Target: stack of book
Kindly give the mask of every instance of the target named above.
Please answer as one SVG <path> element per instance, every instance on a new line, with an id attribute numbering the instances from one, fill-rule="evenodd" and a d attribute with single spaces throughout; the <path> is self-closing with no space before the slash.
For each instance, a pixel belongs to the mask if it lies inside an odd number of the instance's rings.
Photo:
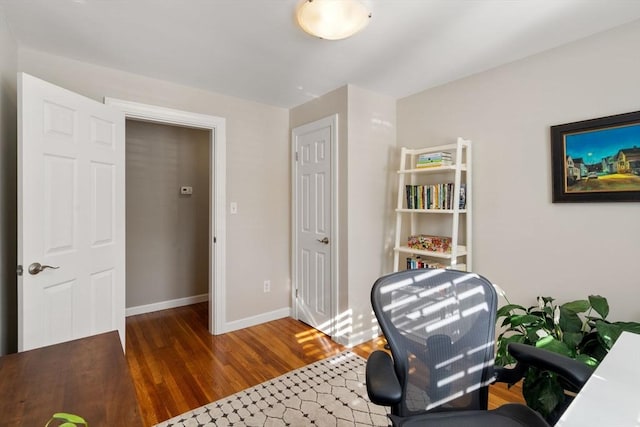
<path id="1" fill-rule="evenodd" d="M 425 168 L 445 166 L 452 166 L 452 157 L 451 153 L 447 152 L 436 152 L 434 153 L 426 153 L 418 155 L 416 164 L 416 168 Z"/>
<path id="2" fill-rule="evenodd" d="M 407 209 L 453 209 L 455 200 L 454 193 L 454 183 L 442 183 L 444 184 L 426 185 L 405 185 L 406 195 L 406 203 Z M 460 191 L 460 196 L 458 200 L 459 209 L 466 209 L 466 185 L 461 182 Z"/>

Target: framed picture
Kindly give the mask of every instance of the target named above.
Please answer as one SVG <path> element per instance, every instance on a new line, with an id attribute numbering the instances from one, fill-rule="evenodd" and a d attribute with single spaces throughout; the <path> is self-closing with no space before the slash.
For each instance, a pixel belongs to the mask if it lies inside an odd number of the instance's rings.
<path id="1" fill-rule="evenodd" d="M 591 202 L 640 201 L 640 111 L 565 124 L 551 127 L 551 137 L 553 202 Z"/>

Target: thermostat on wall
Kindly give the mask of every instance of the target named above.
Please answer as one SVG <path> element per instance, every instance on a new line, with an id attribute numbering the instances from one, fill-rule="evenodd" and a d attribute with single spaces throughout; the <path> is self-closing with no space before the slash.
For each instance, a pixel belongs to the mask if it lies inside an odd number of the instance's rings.
<path id="1" fill-rule="evenodd" d="M 189 195 L 193 194 L 193 188 L 190 186 L 181 186 L 180 189 L 180 194 L 183 195 Z"/>

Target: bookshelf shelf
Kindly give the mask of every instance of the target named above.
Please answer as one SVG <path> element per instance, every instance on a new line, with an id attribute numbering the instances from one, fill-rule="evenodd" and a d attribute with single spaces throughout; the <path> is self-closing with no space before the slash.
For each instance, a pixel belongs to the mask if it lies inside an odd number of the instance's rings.
<path id="1" fill-rule="evenodd" d="M 454 213 L 454 209 L 411 209 L 401 208 L 396 210 L 396 212 L 403 213 L 414 213 L 435 214 L 450 214 Z M 459 209 L 457 213 L 464 214 L 468 211 L 465 209 Z"/>
<path id="2" fill-rule="evenodd" d="M 400 174 L 431 174 L 455 171 L 457 166 L 452 165 L 450 166 L 444 166 L 424 168 L 416 168 L 404 170 L 398 170 L 397 173 Z M 467 169 L 466 163 L 460 166 L 460 171 L 466 171 Z"/>
<path id="3" fill-rule="evenodd" d="M 455 257 L 452 253 L 447 253 L 434 251 L 422 250 L 411 248 L 407 246 L 401 246 L 399 247 L 395 247 L 393 251 L 418 255 L 425 256 L 433 258 L 445 259 L 449 260 Z M 457 245 L 457 256 L 466 256 L 467 254 L 466 247 L 461 245 Z"/>
<path id="4" fill-rule="evenodd" d="M 472 265 L 472 202 L 471 157 L 471 141 L 458 137 L 456 143 L 423 148 L 401 148 L 400 165 L 398 172 L 398 188 L 396 214 L 396 230 L 394 251 L 394 272 L 415 264 L 469 270 Z M 444 239 L 448 247 L 447 252 L 422 249 L 420 242 L 431 249 L 432 240 L 439 242 Z M 410 236 L 414 236 L 412 247 L 409 246 Z M 400 255 L 409 255 L 406 259 Z"/>

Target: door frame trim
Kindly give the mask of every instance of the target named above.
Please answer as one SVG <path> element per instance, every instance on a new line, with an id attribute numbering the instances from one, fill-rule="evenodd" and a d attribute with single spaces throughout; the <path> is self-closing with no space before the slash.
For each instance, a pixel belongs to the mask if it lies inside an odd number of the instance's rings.
<path id="1" fill-rule="evenodd" d="M 331 283 L 331 324 L 329 328 L 331 338 L 335 340 L 337 331 L 337 316 L 339 312 L 339 240 L 338 214 L 339 210 L 338 199 L 338 113 L 294 128 L 291 134 L 291 167 L 292 173 L 291 186 L 292 208 L 291 215 L 292 220 L 291 231 L 292 244 L 291 261 L 291 276 L 292 284 L 291 288 L 292 306 L 292 316 L 299 321 L 297 294 L 298 285 L 297 281 L 298 273 L 298 237 L 297 233 L 298 227 L 298 163 L 296 157 L 298 146 L 297 140 L 299 135 L 328 126 L 330 127 L 331 145 L 330 173 L 332 182 L 331 187 L 331 259 L 330 275 Z"/>
<path id="2" fill-rule="evenodd" d="M 210 172 L 209 239 L 210 244 L 209 269 L 209 333 L 216 335 L 227 332 L 226 311 L 226 191 L 226 122 L 224 118 L 140 103 L 113 98 L 105 97 L 103 103 L 116 107 L 124 112 L 125 118 L 157 123 L 210 130 Z"/>

